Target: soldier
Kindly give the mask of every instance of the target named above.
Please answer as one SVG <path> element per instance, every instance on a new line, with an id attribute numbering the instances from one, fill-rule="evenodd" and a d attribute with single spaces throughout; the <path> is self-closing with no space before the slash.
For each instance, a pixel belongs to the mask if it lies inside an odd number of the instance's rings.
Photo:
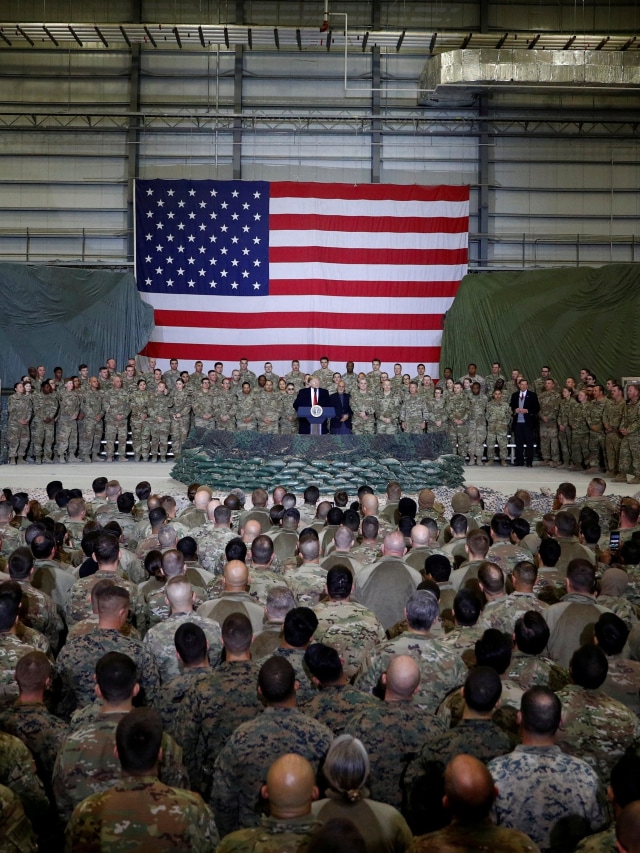
<path id="1" fill-rule="evenodd" d="M 354 366 L 354 362 L 350 361 L 345 364 L 346 372 L 342 376 L 342 378 L 345 383 L 345 387 L 348 394 L 350 395 L 356 391 L 358 387 L 358 374 L 355 373 Z"/>
<path id="2" fill-rule="evenodd" d="M 174 358 L 170 358 L 170 369 L 162 374 L 162 379 L 170 391 L 175 390 L 175 383 L 181 376 L 178 366 L 178 359 Z"/>
<path id="3" fill-rule="evenodd" d="M 482 462 L 485 440 L 487 436 L 487 424 L 486 417 L 487 401 L 485 395 L 481 393 L 481 386 L 479 382 L 474 381 L 471 386 L 471 394 L 469 398 L 469 410 L 468 431 L 469 439 L 467 447 L 467 453 L 469 456 L 469 465 L 477 465 L 478 461 Z"/>
<path id="4" fill-rule="evenodd" d="M 618 473 L 619 456 L 621 441 L 621 436 L 619 431 L 625 410 L 624 392 L 619 385 L 614 384 L 611 389 L 611 396 L 605 401 L 602 418 L 605 435 L 605 451 L 607 467 L 607 477 L 614 478 Z"/>
<path id="5" fill-rule="evenodd" d="M 191 404 L 194 420 L 194 426 L 198 428 L 214 428 L 215 424 L 214 411 L 216 403 L 216 397 L 211 388 L 211 384 L 209 379 L 203 379 L 200 388 L 194 392 L 191 398 Z"/>
<path id="6" fill-rule="evenodd" d="M 19 738 L 4 732 L 0 732 L 0 786 L 10 789 L 22 805 L 25 813 L 37 835 L 43 839 L 47 838 L 52 843 L 51 850 L 61 849 L 55 843 L 59 844 L 57 823 L 41 781 L 38 777 L 34 760 L 29 750 Z M 4 822 L 2 828 L 0 837 L 4 836 Z M 18 847 L 14 849 L 22 852 L 22 848 Z M 12 848 L 6 848 L 12 852 Z"/>
<path id="7" fill-rule="evenodd" d="M 343 661 L 346 677 L 350 680 L 357 674 L 366 656 L 373 650 L 376 645 L 385 641 L 385 631 L 375 614 L 362 605 L 350 600 L 354 580 L 351 571 L 346 566 L 335 565 L 328 570 L 325 589 L 329 599 L 315 604 L 314 611 L 318 619 L 318 626 L 314 634 L 315 641 L 333 646 L 340 654 Z"/>
<path id="8" fill-rule="evenodd" d="M 502 390 L 496 388 L 487 404 L 486 414 L 487 420 L 487 465 L 495 460 L 495 446 L 498 445 L 498 450 L 500 463 L 503 467 L 507 465 L 508 443 L 508 435 L 512 419 L 512 413 L 509 403 L 502 398 Z"/>
<path id="9" fill-rule="evenodd" d="M 252 392 L 250 383 L 245 380 L 242 384 L 242 390 L 241 394 L 238 398 L 236 410 L 236 429 L 239 431 L 256 431 L 257 427 L 257 411 L 255 398 Z"/>
<path id="10" fill-rule="evenodd" d="M 601 467 L 605 461 L 605 435 L 603 422 L 604 406 L 606 400 L 603 387 L 597 384 L 592 389 L 592 395 L 587 406 L 586 420 L 590 431 L 589 436 L 589 463 L 588 473 L 596 473 L 600 470 L 605 471 Z"/>
<path id="11" fill-rule="evenodd" d="M 491 373 L 485 377 L 485 393 L 490 400 L 493 396 L 493 391 L 495 390 L 497 381 L 501 381 L 500 389 L 502 389 L 507 378 L 502 374 L 500 362 L 492 362 Z"/>
<path id="12" fill-rule="evenodd" d="M 113 379 L 112 388 L 106 391 L 104 395 L 105 424 L 106 462 L 113 462 L 116 440 L 118 445 L 118 457 L 121 462 L 125 459 L 127 435 L 127 420 L 131 410 L 129 396 L 122 386 L 122 379 L 116 375 Z"/>
<path id="13" fill-rule="evenodd" d="M 446 410 L 448 422 L 448 432 L 451 443 L 453 453 L 463 457 L 465 456 L 468 443 L 468 423 L 470 411 L 470 406 L 468 398 L 463 392 L 462 385 L 458 382 L 453 384 L 453 392 L 451 397 L 447 400 Z"/>
<path id="14" fill-rule="evenodd" d="M 148 458 L 150 437 L 148 413 L 149 405 L 152 394 L 147 389 L 147 381 L 143 378 L 138 380 L 136 390 L 130 392 L 130 399 L 131 411 L 130 415 L 131 437 L 134 461 L 139 462 Z"/>
<path id="15" fill-rule="evenodd" d="M 434 389 L 433 399 L 425 400 L 425 416 L 427 432 L 431 434 L 439 434 L 446 433 L 447 429 L 447 425 L 446 402 L 443 395 L 443 389 L 437 385 Z"/>
<path id="16" fill-rule="evenodd" d="M 165 462 L 168 449 L 168 442 L 171 425 L 171 410 L 173 406 L 173 401 L 168 388 L 163 381 L 156 386 L 156 392 L 150 396 L 148 406 L 148 425 L 150 437 L 149 451 L 151 463 L 158 461 Z"/>
<path id="17" fill-rule="evenodd" d="M 60 463 L 66 462 L 65 454 L 69 451 L 69 455 L 73 456 L 73 450 L 77 443 L 77 421 L 80 410 L 81 400 L 78 394 L 74 391 L 72 379 L 67 379 L 64 384 L 64 388 L 59 396 L 59 411 L 56 432 L 56 454 Z"/>
<path id="18" fill-rule="evenodd" d="M 119 632 L 126 621 L 130 604 L 129 594 L 123 587 L 113 586 L 101 590 L 96 596 L 99 620 L 98 627 L 89 633 L 67 642 L 56 661 L 61 683 L 60 715 L 67 720 L 76 708 L 82 708 L 94 700 L 95 666 L 98 660 L 109 651 L 118 651 L 128 655 L 138 665 L 141 687 L 144 692 L 141 698 L 151 704 L 155 700 L 159 687 L 159 678 L 155 660 L 140 642 L 125 637 Z"/>
<path id="19" fill-rule="evenodd" d="M 260 787 L 274 758 L 293 751 L 310 761 L 315 773 L 322 761 L 333 739 L 332 733 L 323 725 L 305 715 L 296 708 L 296 682 L 294 669 L 288 661 L 274 656 L 262 665 L 258 678 L 258 690 L 266 705 L 266 710 L 254 719 L 239 726 L 227 740 L 215 763 L 211 803 L 220 825 L 220 831 L 224 835 L 236 829 L 258 825 L 261 808 Z"/>
<path id="20" fill-rule="evenodd" d="M 521 728 L 522 742 L 512 753 L 494 759 L 487 765 L 499 792 L 494 805 L 494 817 L 500 825 L 523 831 L 543 849 L 572 850 L 580 838 L 602 828 L 607 822 L 606 809 L 597 777 L 587 762 L 564 753 L 556 743 L 555 737 L 565 712 L 564 702 L 547 688 L 538 686 L 530 689 L 523 695 L 518 720 Z M 535 780 L 535 796 L 532 796 L 531 781 Z"/>
<path id="21" fill-rule="evenodd" d="M 1 835 L 4 848 L 8 851 L 20 851 L 20 853 L 35 853 L 38 849 L 37 838 L 33 830 L 31 823 L 27 817 L 19 797 L 4 785 L 0 785 L 0 824 L 2 828 Z"/>
<path id="22" fill-rule="evenodd" d="M 561 398 L 555 387 L 554 379 L 547 378 L 541 386 L 539 397 L 540 408 L 539 419 L 540 450 L 544 464 L 553 467 L 557 467 L 559 463 L 558 426 L 558 417 L 560 409 Z"/>
<path id="23" fill-rule="evenodd" d="M 587 420 L 588 406 L 586 392 L 582 390 L 578 392 L 576 404 L 570 409 L 569 418 L 569 426 L 571 430 L 571 464 L 568 470 L 583 470 L 589 459 L 589 425 Z"/>
<path id="24" fill-rule="evenodd" d="M 170 787 L 157 779 L 162 747 L 166 742 L 159 714 L 151 709 L 136 708 L 121 718 L 115 730 L 115 740 L 122 776 L 113 786 L 88 798 L 75 809 L 66 831 L 67 849 L 72 850 L 99 850 L 111 852 L 133 849 L 153 849 L 160 852 L 187 849 L 197 853 L 208 853 L 216 847 L 219 837 L 212 815 L 199 796 L 186 790 Z"/>
<path id="25" fill-rule="evenodd" d="M 0 584 L 0 699 L 15 699 L 18 695 L 18 689 L 14 679 L 14 672 L 19 659 L 30 652 L 37 651 L 34 646 L 22 641 L 18 634 L 19 629 L 23 629 L 19 622 L 19 611 L 22 601 L 22 591 L 16 581 L 6 581 Z"/>
<path id="26" fill-rule="evenodd" d="M 460 657 L 431 635 L 431 629 L 439 614 L 438 602 L 434 594 L 425 590 L 418 590 L 411 595 L 406 605 L 406 614 L 409 630 L 387 643 L 381 645 L 368 656 L 356 681 L 356 686 L 370 692 L 374 691 L 383 672 L 387 670 L 392 659 L 399 655 L 409 655 L 417 660 L 421 673 L 421 687 L 414 700 L 419 707 L 433 713 L 448 693 L 463 684 L 466 676 L 466 667 Z"/>
<path id="27" fill-rule="evenodd" d="M 161 683 L 164 684 L 179 675 L 181 670 L 176 654 L 175 635 L 179 626 L 186 622 L 198 625 L 203 631 L 207 639 L 209 661 L 212 667 L 219 663 L 222 647 L 220 625 L 212 620 L 200 616 L 193 608 L 194 593 L 190 582 L 182 575 L 171 577 L 165 586 L 165 595 L 170 608 L 170 613 L 164 621 L 156 624 L 146 633 L 143 643 L 156 660 Z"/>
<path id="28" fill-rule="evenodd" d="M 291 371 L 285 374 L 284 378 L 287 384 L 293 384 L 296 392 L 304 387 L 305 383 L 304 379 L 304 375 L 300 370 L 300 364 L 299 360 L 295 359 L 291 361 Z"/>
<path id="29" fill-rule="evenodd" d="M 255 373 L 248 368 L 248 360 L 242 357 L 239 361 L 239 378 L 243 384 L 245 381 L 249 382 L 251 389 L 257 386 L 257 378 Z"/>
<path id="30" fill-rule="evenodd" d="M 299 430 L 299 423 L 297 413 L 293 405 L 296 398 L 296 386 L 292 383 L 287 383 L 286 390 L 281 399 L 280 420 L 280 433 L 289 435 L 297 434 Z"/>
<path id="31" fill-rule="evenodd" d="M 82 387 L 79 420 L 79 443 L 80 455 L 83 462 L 90 462 L 92 458 L 96 461 L 101 450 L 101 443 L 103 430 L 104 410 L 103 401 L 104 393 L 97 378 L 91 376 L 86 385 Z"/>
<path id="32" fill-rule="evenodd" d="M 400 411 L 402 402 L 398 393 L 393 390 L 390 379 L 385 379 L 382 383 L 382 393 L 377 396 L 375 406 L 376 428 L 376 433 L 390 435 L 397 434 L 399 429 Z"/>
<path id="33" fill-rule="evenodd" d="M 409 762 L 417 753 L 426 738 L 444 731 L 444 724 L 424 709 L 418 710 L 412 701 L 421 684 L 421 672 L 417 661 L 409 655 L 397 655 L 392 658 L 381 678 L 384 691 L 384 701 L 374 706 L 357 711 L 346 721 L 345 730 L 362 741 L 368 752 L 371 766 L 370 787 L 372 799 L 381 801 L 398 808 L 402 802 L 401 779 Z"/>
<path id="34" fill-rule="evenodd" d="M 31 432 L 32 448 L 36 464 L 40 464 L 44 461 L 49 463 L 53 462 L 53 449 L 55 430 L 55 423 L 59 407 L 58 400 L 49 382 L 43 382 L 41 389 L 41 393 L 33 395 L 33 418 L 31 426 Z"/>
<path id="35" fill-rule="evenodd" d="M 630 632 L 629 628 L 619 616 L 613 613 L 602 613 L 594 629 L 595 641 L 607 657 L 607 677 L 601 689 L 609 696 L 626 705 L 637 715 L 640 710 L 640 703 L 638 687 L 640 680 L 640 662 L 624 658 L 623 653 Z"/>
<path id="36" fill-rule="evenodd" d="M 22 590 L 24 614 L 22 620 L 27 626 L 33 628 L 46 636 L 52 648 L 57 652 L 59 648 L 62 633 L 64 629 L 64 624 L 55 604 L 50 596 L 33 586 L 31 582 L 34 571 L 34 562 L 31 550 L 26 547 L 19 547 L 11 555 L 8 562 L 9 574 L 12 580 L 17 582 Z"/>
<path id="37" fill-rule="evenodd" d="M 418 383 L 411 381 L 409 388 L 409 394 L 404 399 L 400 412 L 400 418 L 402 430 L 409 434 L 420 434 L 424 432 L 426 424 L 426 412 L 424 400 L 418 393 Z"/>
<path id="38" fill-rule="evenodd" d="M 256 409 L 257 421 L 257 429 L 258 433 L 267 434 L 277 434 L 279 431 L 279 424 L 281 409 L 281 401 L 277 393 L 274 389 L 273 382 L 269 379 L 266 380 L 264 389 L 257 396 L 257 405 Z"/>
<path id="39" fill-rule="evenodd" d="M 227 543 L 237 535 L 231 528 L 231 510 L 227 507 L 214 500 L 209 502 L 206 509 L 208 522 L 200 527 L 192 528 L 191 534 L 198 544 L 198 550 L 203 568 L 210 572 L 220 574 L 220 557 L 224 554 Z"/>
<path id="40" fill-rule="evenodd" d="M 263 708 L 257 690 L 259 668 L 251 659 L 252 630 L 250 621 L 243 613 L 232 613 L 225 619 L 222 628 L 222 640 L 225 650 L 225 660 L 187 690 L 176 713 L 176 730 L 179 734 L 192 787 L 209 799 L 215 761 L 224 744 L 238 726 L 253 719 L 261 713 Z"/>
<path id="41" fill-rule="evenodd" d="M 219 393 L 215 395 L 213 414 L 215 421 L 216 428 L 225 431 L 234 431 L 236 426 L 236 419 L 237 397 L 231 390 L 231 380 L 224 377 L 221 381 L 221 387 Z"/>
<path id="42" fill-rule="evenodd" d="M 9 397 L 8 406 L 7 436 L 9 464 L 15 465 L 17 460 L 21 463 L 25 462 L 25 456 L 30 440 L 30 431 L 29 426 L 33 413 L 33 405 L 31 395 L 26 395 L 24 382 L 20 381 L 14 384 L 14 394 Z"/>
<path id="43" fill-rule="evenodd" d="M 638 386 L 630 383 L 627 387 L 627 400 L 621 421 L 619 432 L 622 437 L 619 455 L 619 474 L 614 478 L 616 482 L 626 482 L 627 474 L 634 473 L 631 483 L 640 483 L 640 406 L 639 402 L 640 390 Z"/>
<path id="44" fill-rule="evenodd" d="M 369 388 L 368 383 L 366 378 L 362 377 L 358 379 L 358 386 L 350 396 L 350 403 L 352 411 L 352 433 L 356 435 L 364 435 L 373 434 L 375 430 L 375 421 L 376 399 L 373 393 Z"/>
<path id="45" fill-rule="evenodd" d="M 327 390 L 332 387 L 333 377 L 333 372 L 329 366 L 329 359 L 326 355 L 320 358 L 320 368 L 315 371 L 311 374 L 319 379 L 320 387 Z"/>
<path id="46" fill-rule="evenodd" d="M 514 647 L 506 677 L 524 690 L 537 685 L 546 686 L 555 692 L 566 686 L 570 679 L 568 671 L 544 655 L 550 635 L 549 629 L 541 613 L 529 610 L 516 620 L 513 631 Z"/>

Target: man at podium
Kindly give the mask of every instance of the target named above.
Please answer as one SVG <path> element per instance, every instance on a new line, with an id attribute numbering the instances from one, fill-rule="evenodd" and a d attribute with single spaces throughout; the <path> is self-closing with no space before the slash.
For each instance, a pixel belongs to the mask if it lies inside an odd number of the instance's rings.
<path id="1" fill-rule="evenodd" d="M 293 405 L 296 411 L 299 412 L 299 434 L 312 434 L 311 422 L 298 411 L 302 409 L 311 409 L 318 407 L 324 409 L 329 407 L 329 393 L 326 389 L 320 388 L 319 378 L 313 375 L 309 382 L 309 387 L 304 388 L 299 391 Z M 325 420 L 321 425 L 321 433 L 326 435 L 329 431 L 329 421 Z"/>

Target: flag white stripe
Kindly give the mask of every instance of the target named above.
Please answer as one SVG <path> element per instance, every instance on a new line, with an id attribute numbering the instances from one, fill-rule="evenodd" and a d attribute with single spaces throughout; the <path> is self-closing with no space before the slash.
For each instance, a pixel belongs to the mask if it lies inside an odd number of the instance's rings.
<path id="1" fill-rule="evenodd" d="M 312 246 L 353 249 L 385 249 L 450 250 L 460 249 L 466 245 L 466 235 L 443 233 L 400 233 L 378 232 L 312 231 L 286 231 L 272 230 L 270 234 L 270 247 L 308 247 Z"/>
<path id="2" fill-rule="evenodd" d="M 466 264 L 452 265 L 423 266 L 383 264 L 342 264 L 307 262 L 300 263 L 270 263 L 270 281 L 285 280 L 306 280 L 313 279 L 361 282 L 393 281 L 404 282 L 416 282 L 429 281 L 448 282 L 459 281 L 466 273 Z"/>
<path id="3" fill-rule="evenodd" d="M 269 214 L 294 214 L 298 215 L 315 214 L 324 216 L 391 217 L 405 218 L 414 217 L 429 219 L 438 217 L 447 218 L 457 218 L 469 216 L 469 202 L 436 201 L 357 200 L 291 197 L 271 197 L 269 203 Z"/>

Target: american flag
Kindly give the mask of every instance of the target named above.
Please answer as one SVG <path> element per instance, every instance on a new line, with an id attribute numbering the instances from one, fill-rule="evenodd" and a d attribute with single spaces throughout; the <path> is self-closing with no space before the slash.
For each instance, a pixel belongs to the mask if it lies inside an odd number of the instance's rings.
<path id="1" fill-rule="evenodd" d="M 292 358 L 300 360 L 302 370 L 314 370 L 325 353 L 338 370 L 350 359 L 366 370 L 375 357 L 390 374 L 396 361 L 414 376 L 416 363 L 424 362 L 432 376 L 438 373 L 443 314 L 449 308 L 467 267 L 469 191 L 468 186 L 365 185 L 247 181 L 140 180 L 136 181 L 136 280 L 143 298 L 154 307 L 156 327 L 144 353 L 164 361 L 173 357 L 188 363 L 200 358 L 206 369 L 223 360 L 227 376 L 244 356 L 258 373 L 264 360 L 272 360 L 275 372 L 288 372 Z"/>

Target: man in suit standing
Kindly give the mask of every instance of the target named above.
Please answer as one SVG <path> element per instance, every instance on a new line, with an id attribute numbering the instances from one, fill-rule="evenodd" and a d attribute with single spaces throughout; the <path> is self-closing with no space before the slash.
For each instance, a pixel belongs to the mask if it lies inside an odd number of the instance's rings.
<path id="1" fill-rule="evenodd" d="M 316 376 L 312 376 L 309 382 L 309 387 L 304 388 L 299 391 L 293 405 L 296 411 L 300 408 L 312 407 L 315 405 L 320 405 L 323 409 L 330 406 L 330 396 L 328 390 L 320 387 L 320 379 Z M 308 419 L 304 417 L 299 417 L 299 434 L 311 434 L 311 424 Z M 325 434 L 329 432 L 329 421 L 325 420 L 322 424 L 322 433 Z"/>
<path id="2" fill-rule="evenodd" d="M 335 415 L 330 422 L 330 430 L 331 434 L 351 434 L 351 423 L 352 411 L 350 405 L 350 396 L 346 391 L 346 384 L 342 379 L 337 382 L 337 392 L 330 395 L 329 400 L 329 405 L 335 409 Z"/>
<path id="3" fill-rule="evenodd" d="M 519 390 L 511 394 L 510 406 L 513 413 L 512 430 L 515 441 L 515 466 L 521 466 L 525 464 L 525 444 L 526 446 L 526 466 L 532 468 L 536 421 L 540 408 L 537 395 L 533 392 L 528 390 L 528 381 L 522 377 L 519 382 Z"/>

